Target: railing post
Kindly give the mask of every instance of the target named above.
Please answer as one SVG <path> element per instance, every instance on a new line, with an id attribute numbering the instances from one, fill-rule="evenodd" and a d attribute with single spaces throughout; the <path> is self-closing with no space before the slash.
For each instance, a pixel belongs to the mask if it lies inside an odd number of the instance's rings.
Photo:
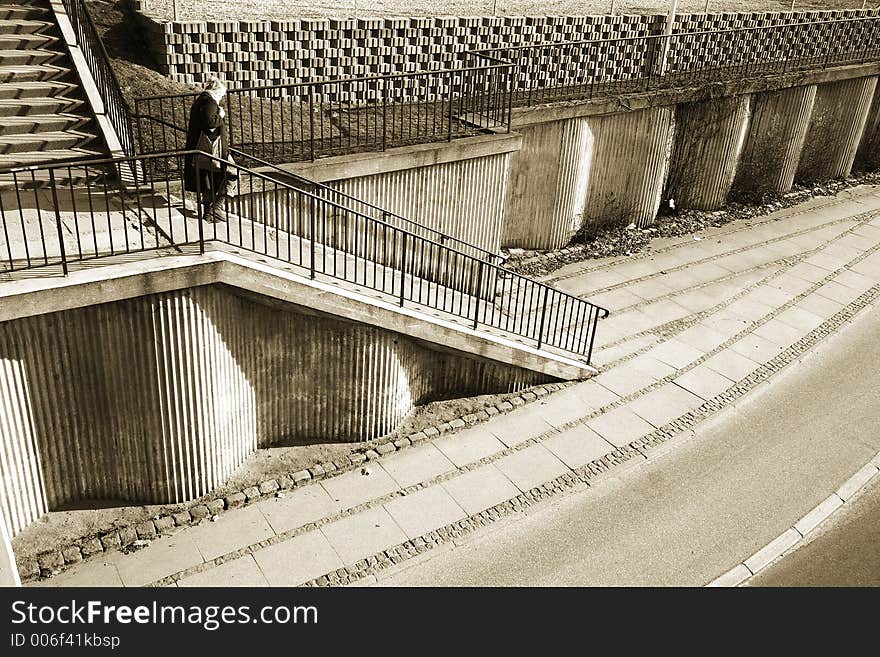
<path id="1" fill-rule="evenodd" d="M 405 280 L 407 272 L 407 251 L 406 247 L 407 241 L 407 232 L 401 232 L 402 237 L 401 256 L 402 260 L 401 265 L 401 285 L 399 301 L 399 305 L 403 308 L 405 300 Z"/>
<path id="2" fill-rule="evenodd" d="M 480 295 L 483 279 L 483 272 L 485 261 L 481 259 L 479 262 L 476 291 L 475 292 L 476 299 L 473 323 L 473 328 L 476 329 L 478 325 L 479 313 L 481 296 Z"/>
<path id="3" fill-rule="evenodd" d="M 314 85 L 309 85 L 308 94 L 309 132 L 310 157 L 311 161 L 315 160 L 314 129 Z"/>
<path id="4" fill-rule="evenodd" d="M 453 72 L 451 69 L 449 73 L 448 98 L 449 107 L 448 112 L 448 131 L 447 140 L 452 141 L 452 132 L 453 110 Z"/>
<path id="5" fill-rule="evenodd" d="M 312 209 L 310 213 L 310 278 L 315 280 L 316 274 L 316 270 L 315 266 L 316 258 L 316 213 L 315 200 L 313 197 L 310 202 Z"/>
<path id="6" fill-rule="evenodd" d="M 544 296 L 542 306 L 541 317 L 537 341 L 537 348 L 540 349 L 543 343 L 543 333 L 545 325 L 547 305 L 549 293 L 549 286 L 544 286 Z"/>
<path id="7" fill-rule="evenodd" d="M 192 166 L 196 182 L 196 200 L 197 216 L 199 243 L 199 251 L 200 255 L 203 255 L 205 251 L 204 242 L 204 220 L 201 187 L 201 176 L 198 169 L 193 161 Z M 195 155 L 189 156 L 195 158 Z"/>
<path id="8" fill-rule="evenodd" d="M 66 251 L 64 241 L 63 230 L 59 207 L 54 170 L 50 168 L 49 173 L 56 223 L 56 227 L 58 235 L 60 253 L 63 275 L 68 276 L 68 266 L 66 256 Z"/>
<path id="9" fill-rule="evenodd" d="M 388 93 L 388 79 L 384 78 L 381 83 L 382 89 L 382 151 L 385 152 L 387 145 L 387 115 Z"/>

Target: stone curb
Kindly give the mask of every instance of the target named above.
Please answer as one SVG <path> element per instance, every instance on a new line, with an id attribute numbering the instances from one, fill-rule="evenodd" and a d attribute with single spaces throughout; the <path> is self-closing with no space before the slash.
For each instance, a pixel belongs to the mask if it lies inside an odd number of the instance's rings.
<path id="1" fill-rule="evenodd" d="M 79 538 L 58 548 L 18 560 L 19 575 L 23 583 L 51 577 L 58 574 L 68 567 L 90 557 L 117 549 L 136 549 L 136 541 L 149 541 L 167 532 L 209 520 L 227 510 L 239 508 L 276 495 L 280 492 L 291 490 L 356 469 L 366 462 L 419 443 L 433 437 L 450 434 L 478 425 L 497 415 L 505 414 L 525 405 L 542 399 L 549 394 L 569 387 L 575 382 L 555 382 L 531 387 L 501 402 L 423 429 L 403 437 L 380 439 L 367 446 L 353 449 L 345 459 L 317 463 L 311 467 L 282 475 L 224 495 L 200 499 L 171 511 L 164 511 L 145 520 L 102 530 Z"/>
<path id="2" fill-rule="evenodd" d="M 809 535 L 817 530 L 869 484 L 880 471 L 880 452 L 871 461 L 855 473 L 831 495 L 820 503 L 785 531 L 751 556 L 714 580 L 704 586 L 710 587 L 733 587 L 740 586 L 802 544 Z"/>

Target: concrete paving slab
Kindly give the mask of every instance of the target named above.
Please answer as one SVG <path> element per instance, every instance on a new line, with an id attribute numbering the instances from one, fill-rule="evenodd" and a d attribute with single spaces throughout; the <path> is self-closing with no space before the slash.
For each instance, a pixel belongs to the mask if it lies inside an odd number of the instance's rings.
<path id="1" fill-rule="evenodd" d="M 711 357 L 702 363 L 717 372 L 731 380 L 737 382 L 745 378 L 758 368 L 760 364 L 743 355 L 728 348 Z"/>
<path id="2" fill-rule="evenodd" d="M 558 428 L 583 417 L 592 411 L 591 406 L 583 401 L 580 395 L 570 390 L 565 390 L 549 395 L 519 411 L 513 411 L 516 416 L 535 415 L 541 418 L 548 424 Z"/>
<path id="3" fill-rule="evenodd" d="M 874 280 L 880 280 L 880 252 L 867 256 L 865 259 L 851 267 L 851 271 L 862 275 Z"/>
<path id="4" fill-rule="evenodd" d="M 634 367 L 643 372 L 652 376 L 658 380 L 665 378 L 676 371 L 676 368 L 664 362 L 659 360 L 651 354 L 646 352 L 634 358 L 629 362 Z"/>
<path id="5" fill-rule="evenodd" d="M 790 275 L 786 273 L 779 276 L 768 282 L 768 286 L 775 288 L 792 298 L 804 293 L 811 288 L 813 284 L 805 279 Z"/>
<path id="6" fill-rule="evenodd" d="M 569 471 L 568 467 L 545 447 L 541 444 L 535 444 L 506 456 L 495 462 L 496 467 L 523 492 L 530 490 Z"/>
<path id="7" fill-rule="evenodd" d="M 757 321 L 765 317 L 773 312 L 774 308 L 758 300 L 751 295 L 737 299 L 737 300 L 725 307 L 726 311 L 743 318 L 752 321 Z"/>
<path id="8" fill-rule="evenodd" d="M 520 490 L 492 464 L 488 464 L 445 481 L 441 485 L 449 494 L 470 516 L 514 497 L 520 494 Z"/>
<path id="9" fill-rule="evenodd" d="M 805 335 L 807 331 L 803 331 L 793 327 L 776 319 L 772 319 L 755 329 L 755 334 L 774 344 L 780 349 L 784 349 L 795 343 Z"/>
<path id="10" fill-rule="evenodd" d="M 673 299 L 661 299 L 639 309 L 646 314 L 654 318 L 657 325 L 661 325 L 667 323 L 679 320 L 690 315 L 692 311 L 678 304 Z"/>
<path id="11" fill-rule="evenodd" d="M 614 449 L 614 445 L 607 441 L 594 431 L 585 425 L 579 425 L 543 440 L 541 444 L 570 468 L 577 468 L 602 457 Z"/>
<path id="12" fill-rule="evenodd" d="M 623 446 L 653 431 L 655 427 L 646 421 L 627 407 L 618 407 L 589 421 L 587 426 L 613 445 L 617 447 Z"/>
<path id="13" fill-rule="evenodd" d="M 835 272 L 845 266 L 849 262 L 849 258 L 829 254 L 821 250 L 803 261 L 804 263 L 824 269 L 829 273 Z"/>
<path id="14" fill-rule="evenodd" d="M 590 411 L 594 412 L 617 401 L 620 397 L 592 379 L 585 382 L 577 384 L 568 389 L 577 395 Z"/>
<path id="15" fill-rule="evenodd" d="M 648 351 L 643 355 L 655 358 L 660 361 L 676 369 L 680 369 L 703 357 L 705 353 L 678 340 L 673 338 L 664 342 Z"/>
<path id="16" fill-rule="evenodd" d="M 615 288 L 615 289 L 597 294 L 593 294 L 579 295 L 595 304 L 606 308 L 616 313 L 623 309 L 644 305 L 645 300 L 625 288 Z"/>
<path id="17" fill-rule="evenodd" d="M 753 322 L 725 312 L 723 309 L 701 320 L 700 324 L 711 329 L 725 338 L 725 341 L 733 337 L 743 331 L 753 326 Z"/>
<path id="18" fill-rule="evenodd" d="M 270 586 L 277 587 L 287 587 L 296 586 L 344 566 L 343 561 L 320 530 L 313 530 L 255 552 L 253 557 Z"/>
<path id="19" fill-rule="evenodd" d="M 502 442 L 505 446 L 512 447 L 521 443 L 531 438 L 550 431 L 553 427 L 542 417 L 542 413 L 532 411 L 531 404 L 526 407 L 494 418 L 483 425 L 483 427 Z M 580 403 L 583 403 L 580 397 L 576 396 Z"/>
<path id="20" fill-rule="evenodd" d="M 120 587 L 124 585 L 116 566 L 115 560 L 107 556 L 100 558 L 96 557 L 75 565 L 59 574 L 48 579 L 26 584 L 25 586 L 54 587 Z"/>
<path id="21" fill-rule="evenodd" d="M 483 426 L 478 426 L 450 436 L 433 440 L 434 445 L 451 461 L 458 467 L 472 463 L 502 451 L 507 447 Z"/>
<path id="22" fill-rule="evenodd" d="M 254 507 L 260 510 L 276 534 L 281 534 L 322 519 L 342 510 L 342 506 L 331 498 L 328 492 L 321 485 L 309 485 L 290 491 L 284 491 L 284 498 L 274 498 L 258 502 Z"/>
<path id="23" fill-rule="evenodd" d="M 596 368 L 601 368 L 622 358 L 629 356 L 634 353 L 657 342 L 657 337 L 650 335 L 644 335 L 626 341 L 617 345 L 596 350 L 593 354 L 592 359 L 592 363 Z"/>
<path id="24" fill-rule="evenodd" d="M 612 315 L 610 319 L 603 320 L 602 327 L 602 331 L 597 333 L 597 339 L 606 337 L 617 339 L 637 334 L 653 328 L 658 325 L 653 318 L 637 309 L 632 309 L 616 315 Z"/>
<path id="25" fill-rule="evenodd" d="M 826 319 L 797 306 L 793 306 L 781 312 L 775 318 L 775 319 L 799 330 L 805 335 L 823 323 Z"/>
<path id="26" fill-rule="evenodd" d="M 753 332 L 741 338 L 731 345 L 730 349 L 755 361 L 760 363 L 764 363 L 770 360 L 780 353 L 781 348 L 768 340 L 759 336 Z"/>
<path id="27" fill-rule="evenodd" d="M 827 320 L 841 310 L 845 306 L 841 303 L 818 294 L 810 294 L 792 307 L 802 308 L 810 312 Z"/>
<path id="28" fill-rule="evenodd" d="M 436 446 L 430 443 L 423 443 L 413 448 L 404 450 L 381 458 L 379 462 L 387 473 L 396 481 L 400 488 L 405 488 L 428 480 L 455 469 L 456 467 Z"/>
<path id="29" fill-rule="evenodd" d="M 660 427 L 674 420 L 688 412 L 702 405 L 703 399 L 675 384 L 670 382 L 653 391 L 634 400 L 628 405 L 629 409 L 656 427 Z"/>
<path id="30" fill-rule="evenodd" d="M 604 372 L 593 378 L 599 383 L 622 397 L 630 395 L 657 382 L 657 378 L 646 373 L 638 368 L 629 361 Z"/>
<path id="31" fill-rule="evenodd" d="M 765 305 L 776 309 L 781 307 L 788 303 L 796 296 L 771 284 L 767 283 L 755 287 L 748 297 L 750 297 L 757 300 Z"/>
<path id="32" fill-rule="evenodd" d="M 399 488 L 397 483 L 383 468 L 380 464 L 373 462 L 363 466 L 370 474 L 364 475 L 361 468 L 322 481 L 320 485 L 324 487 L 332 499 L 343 509 L 349 509 L 389 494 Z"/>
<path id="33" fill-rule="evenodd" d="M 871 288 L 876 284 L 876 280 L 851 270 L 845 270 L 833 277 L 832 281 L 850 288 L 860 295 Z"/>
<path id="34" fill-rule="evenodd" d="M 826 269 L 805 262 L 801 262 L 787 270 L 788 275 L 803 279 L 811 283 L 817 283 L 827 277 L 829 273 Z"/>
<path id="35" fill-rule="evenodd" d="M 844 304 L 848 304 L 861 294 L 853 289 L 833 281 L 828 281 L 816 289 L 814 293 Z"/>
<path id="36" fill-rule="evenodd" d="M 694 313 L 703 312 L 717 305 L 722 297 L 720 297 L 707 288 L 697 288 L 675 296 L 674 298 L 677 303 Z"/>
<path id="37" fill-rule="evenodd" d="M 255 506 L 249 506 L 243 508 L 231 510 L 219 516 L 217 522 L 206 522 L 184 530 L 197 546 L 206 562 L 240 548 L 254 544 L 272 537 L 275 533 L 260 509 Z"/>
<path id="38" fill-rule="evenodd" d="M 411 494 L 393 499 L 385 503 L 384 507 L 400 528 L 404 531 L 408 538 L 413 539 L 467 517 L 467 514 L 442 486 L 437 485 L 423 489 Z"/>
<path id="39" fill-rule="evenodd" d="M 650 301 L 670 294 L 676 291 L 673 287 L 666 285 L 662 276 L 656 273 L 657 269 L 650 272 L 655 275 L 651 278 L 627 285 L 625 289 L 647 301 Z"/>
<path id="40" fill-rule="evenodd" d="M 617 285 L 626 281 L 626 277 L 612 267 L 595 270 L 588 270 L 574 276 L 570 276 L 576 269 L 567 272 L 565 268 L 556 271 L 556 275 L 569 277 L 555 282 L 555 287 L 575 295 L 583 295 Z"/>
<path id="41" fill-rule="evenodd" d="M 180 579 L 176 584 L 180 587 L 266 587 L 270 585 L 251 554 L 225 563 L 219 566 Z"/>
<path id="42" fill-rule="evenodd" d="M 350 565 L 361 559 L 405 541 L 407 538 L 403 531 L 393 520 L 384 507 L 373 507 L 322 526 L 322 532 L 346 565 Z"/>
<path id="43" fill-rule="evenodd" d="M 708 400 L 720 394 L 732 386 L 734 382 L 705 365 L 701 364 L 674 379 L 674 383 L 705 400 Z"/>
<path id="44" fill-rule="evenodd" d="M 727 338 L 718 332 L 703 324 L 699 323 L 683 331 L 676 336 L 679 341 L 703 352 L 707 353 L 712 351 L 725 342 Z"/>
<path id="45" fill-rule="evenodd" d="M 149 546 L 131 554 L 113 553 L 112 557 L 124 586 L 143 586 L 150 583 L 204 562 L 202 554 L 190 536 L 188 530 L 183 530 L 177 534 L 152 541 Z"/>

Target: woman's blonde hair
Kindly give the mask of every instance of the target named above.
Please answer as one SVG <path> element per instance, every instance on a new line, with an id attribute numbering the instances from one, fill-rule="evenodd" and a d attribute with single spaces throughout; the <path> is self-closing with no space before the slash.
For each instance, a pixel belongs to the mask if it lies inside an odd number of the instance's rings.
<path id="1" fill-rule="evenodd" d="M 216 77 L 211 77 L 206 80 L 204 87 L 204 91 L 205 91 L 216 97 L 224 95 L 226 92 L 226 86 L 221 80 Z"/>

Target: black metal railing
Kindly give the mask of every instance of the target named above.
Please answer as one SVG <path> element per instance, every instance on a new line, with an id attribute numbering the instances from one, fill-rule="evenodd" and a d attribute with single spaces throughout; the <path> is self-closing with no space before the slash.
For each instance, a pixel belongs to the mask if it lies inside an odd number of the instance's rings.
<path id="1" fill-rule="evenodd" d="M 78 44 L 91 74 L 97 86 L 106 114 L 118 137 L 124 153 L 129 156 L 135 155 L 135 143 L 131 117 L 128 104 L 122 93 L 121 88 L 102 40 L 99 35 L 92 18 L 83 0 L 62 0 L 65 11 L 76 34 Z"/>
<path id="2" fill-rule="evenodd" d="M 609 313 L 605 309 L 508 270 L 496 264 L 271 177 L 231 163 L 228 170 L 238 176 L 238 193 L 221 209 L 208 214 L 198 176 L 195 189 L 186 189 L 183 178 L 168 176 L 160 182 L 125 187 L 115 183 L 122 169 L 147 169 L 150 160 L 172 159 L 177 161 L 165 171 L 184 171 L 184 160 L 193 154 L 181 152 L 0 171 L 10 184 L 0 190 L 0 219 L 3 239 L 0 273 L 45 267 L 59 268 L 66 274 L 73 263 L 143 252 L 169 253 L 204 252 L 211 244 L 226 245 L 295 267 L 311 277 L 333 278 L 399 305 L 439 314 L 471 328 L 495 331 L 540 348 L 551 348 L 590 360 L 598 320 Z"/>
<path id="3" fill-rule="evenodd" d="M 826 68 L 880 59 L 880 17 L 866 17 L 679 33 L 610 39 L 551 43 L 486 49 L 477 52 L 514 65 L 517 72 L 510 98 L 514 106 L 527 106 L 569 100 L 584 100 L 615 97 L 622 94 L 689 86 L 702 83 L 728 81 L 744 78 Z"/>
<path id="4" fill-rule="evenodd" d="M 365 151 L 382 151 L 392 147 L 440 141 L 479 134 L 488 130 L 509 130 L 510 104 L 508 93 L 513 73 L 512 67 L 489 56 L 475 55 L 461 68 L 280 85 L 256 86 L 230 89 L 224 102 L 230 144 L 243 152 L 273 163 L 295 162 L 333 155 Z M 184 94 L 143 97 L 135 100 L 134 117 L 141 154 L 179 150 L 185 148 L 185 135 L 179 130 L 187 126 L 190 108 L 198 92 Z"/>

